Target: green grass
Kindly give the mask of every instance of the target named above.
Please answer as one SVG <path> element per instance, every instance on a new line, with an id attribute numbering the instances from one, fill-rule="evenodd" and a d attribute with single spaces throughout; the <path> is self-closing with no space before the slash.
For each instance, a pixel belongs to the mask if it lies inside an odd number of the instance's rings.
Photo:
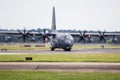
<path id="1" fill-rule="evenodd" d="M 14 50 L 44 50 L 42 49 L 46 50 L 44 49 L 49 49 L 49 46 L 45 47 L 35 47 L 35 45 L 31 45 L 31 47 L 24 47 L 24 45 L 22 44 L 15 44 L 13 45 L 0 45 L 0 51 L 1 49 Z"/>
<path id="2" fill-rule="evenodd" d="M 115 54 L 110 53 L 112 54 L 101 54 L 103 53 L 99 54 L 92 54 L 82 53 L 84 54 L 80 53 L 82 54 L 22 54 L 8 55 L 10 54 L 4 55 L 0 55 L 0 62 L 27 62 L 25 59 L 25 57 L 33 57 L 33 60 L 29 62 L 120 62 L 120 54 L 116 53 L 117 54 L 113 53 Z"/>
<path id="3" fill-rule="evenodd" d="M 88 72 L 54 72 L 38 71 L 0 71 L 0 80 L 120 80 L 120 73 L 115 73 L 99 72 L 90 72 L 92 73 Z"/>
<path id="4" fill-rule="evenodd" d="M 75 45 L 74 44 L 73 49 L 97 49 L 102 48 L 100 44 L 95 44 L 91 45 L 87 44 L 89 45 L 80 44 L 82 45 Z M 106 45 L 108 44 L 104 45 L 104 48 L 111 48 L 109 49 L 114 48 L 120 48 L 120 45 Z"/>

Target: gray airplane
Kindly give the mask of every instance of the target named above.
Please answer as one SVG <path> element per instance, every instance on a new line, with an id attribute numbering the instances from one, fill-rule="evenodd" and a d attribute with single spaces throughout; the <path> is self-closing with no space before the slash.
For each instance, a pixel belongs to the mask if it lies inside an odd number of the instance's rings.
<path id="1" fill-rule="evenodd" d="M 65 50 L 66 51 L 71 51 L 74 41 L 72 36 L 68 33 L 61 33 L 56 31 L 56 24 L 55 11 L 55 7 L 53 7 L 53 11 L 52 22 L 52 29 L 51 27 L 52 32 L 49 34 L 52 34 L 51 40 L 50 41 L 51 45 L 50 49 L 51 47 L 51 51 L 54 51 L 55 48 L 61 48 Z"/>
<path id="2" fill-rule="evenodd" d="M 55 7 L 53 7 L 53 11 L 52 22 L 52 26 L 51 30 L 52 32 L 51 33 L 46 35 L 46 36 L 49 35 L 47 36 L 52 36 L 50 41 L 51 45 L 51 51 L 54 51 L 54 49 L 59 48 L 63 49 L 65 51 L 71 51 L 72 47 L 74 43 L 73 35 L 74 37 L 79 37 L 79 41 L 83 40 L 84 41 L 85 41 L 85 37 L 89 38 L 88 39 L 88 42 L 91 42 L 91 36 L 99 36 L 99 41 L 98 42 L 102 41 L 102 39 L 105 43 L 106 41 L 105 36 L 112 36 L 112 40 L 115 41 L 118 41 L 116 40 L 115 40 L 115 36 L 120 36 L 120 33 L 107 33 L 104 31 L 105 32 L 98 31 L 98 33 L 86 33 L 86 31 L 83 32 L 79 31 L 79 33 L 61 33 L 56 31 L 56 24 L 55 11 Z"/>

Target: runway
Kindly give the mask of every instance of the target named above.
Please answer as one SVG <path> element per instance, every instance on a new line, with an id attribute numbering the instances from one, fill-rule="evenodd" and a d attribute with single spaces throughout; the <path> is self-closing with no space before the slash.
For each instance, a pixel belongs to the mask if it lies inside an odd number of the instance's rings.
<path id="1" fill-rule="evenodd" d="M 48 50 L 12 50 L 4 51 L 0 51 L 0 54 L 64 54 L 68 53 L 69 54 L 74 54 L 72 53 L 76 54 L 77 52 L 77 54 L 81 53 L 85 53 L 90 54 L 88 53 L 92 54 L 90 53 L 96 54 L 103 53 L 107 54 L 114 53 L 120 53 L 120 49 L 118 48 L 119 49 L 115 48 L 117 49 L 111 48 L 112 49 L 108 48 L 110 49 L 107 48 L 103 49 L 97 48 L 99 49 L 73 49 L 70 51 L 65 51 L 61 49 L 56 49 L 55 51 L 51 51 L 47 49 Z"/>
<path id="2" fill-rule="evenodd" d="M 48 71 L 68 71 L 83 72 L 120 72 L 120 63 L 105 63 L 89 62 L 86 63 L 82 62 L 50 62 L 52 63 L 46 62 L 41 62 L 43 63 L 39 62 L 30 62 L 32 63 L 28 62 L 0 62 L 0 70 L 33 70 Z"/>

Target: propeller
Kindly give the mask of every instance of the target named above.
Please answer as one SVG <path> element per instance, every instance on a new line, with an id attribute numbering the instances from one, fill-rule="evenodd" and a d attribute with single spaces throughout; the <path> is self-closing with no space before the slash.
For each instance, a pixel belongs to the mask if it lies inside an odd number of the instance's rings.
<path id="1" fill-rule="evenodd" d="M 22 35 L 18 38 L 22 38 L 24 43 L 25 41 L 26 43 L 26 39 L 30 37 L 31 37 L 30 34 L 31 31 L 27 31 L 24 27 L 24 30 L 22 31 L 18 30 L 18 32 Z"/>
<path id="2" fill-rule="evenodd" d="M 85 35 L 87 31 L 83 31 L 83 34 L 80 30 L 79 33 L 80 33 L 78 42 L 85 41 L 83 42 L 87 41 L 85 39 Z"/>
<path id="3" fill-rule="evenodd" d="M 41 37 L 43 41 L 44 44 L 47 38 L 49 40 L 51 39 L 47 36 L 50 34 L 46 32 L 46 29 L 43 29 L 43 33 L 42 34 L 39 30 L 40 37 L 41 35 L 40 39 Z"/>
<path id="4" fill-rule="evenodd" d="M 104 33 L 105 35 L 105 30 L 104 32 L 98 31 L 99 35 L 100 33 L 99 37 L 99 41 L 97 42 L 101 42 L 103 40 L 105 42 L 106 42 L 105 37 Z"/>

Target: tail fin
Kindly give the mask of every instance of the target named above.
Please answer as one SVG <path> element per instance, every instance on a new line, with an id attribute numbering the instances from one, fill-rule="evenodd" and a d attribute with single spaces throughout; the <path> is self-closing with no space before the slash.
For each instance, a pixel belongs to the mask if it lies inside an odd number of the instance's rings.
<path id="1" fill-rule="evenodd" d="M 54 31 L 56 30 L 56 24 L 55 11 L 55 7 L 53 7 L 53 11 L 52 20 L 52 26 L 51 30 Z"/>

